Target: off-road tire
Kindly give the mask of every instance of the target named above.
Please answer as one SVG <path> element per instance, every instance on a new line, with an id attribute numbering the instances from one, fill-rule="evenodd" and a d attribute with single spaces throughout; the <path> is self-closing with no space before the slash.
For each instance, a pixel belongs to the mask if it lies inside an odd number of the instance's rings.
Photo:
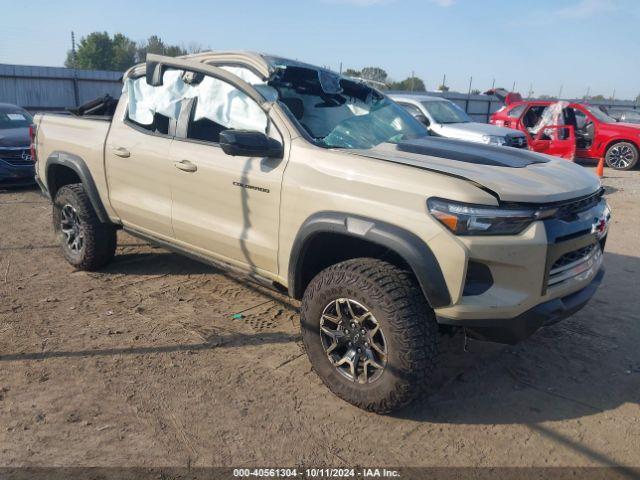
<path id="1" fill-rule="evenodd" d="M 378 413 L 387 413 L 405 406 L 422 394 L 434 370 L 438 352 L 439 335 L 435 317 L 412 273 L 380 260 L 371 258 L 358 258 L 333 265 L 319 273 L 310 283 L 304 294 L 301 310 L 301 328 L 304 347 L 314 370 L 330 390 L 339 397 L 360 408 Z M 333 364 L 323 346 L 320 333 L 320 323 L 323 310 L 330 302 L 340 298 L 350 298 L 366 306 L 377 320 L 384 334 L 388 346 L 386 366 L 377 380 L 372 383 L 363 384 L 346 379 Z"/>
<path id="2" fill-rule="evenodd" d="M 117 242 L 117 233 L 114 225 L 100 222 L 86 192 L 81 183 L 65 185 L 58 190 L 53 201 L 53 224 L 55 232 L 61 244 L 61 250 L 66 260 L 78 270 L 94 271 L 102 267 L 111 261 L 115 253 Z M 83 245 L 78 251 L 74 251 L 70 248 L 62 231 L 62 221 L 63 215 L 62 211 L 65 206 L 71 206 L 77 215 L 78 223 L 83 235 Z"/>
<path id="3" fill-rule="evenodd" d="M 609 146 L 605 154 L 605 160 L 608 166 L 616 170 L 622 170 L 624 171 L 633 169 L 637 164 L 639 156 L 638 148 L 632 143 L 621 141 L 613 144 Z M 621 162 L 620 157 L 625 160 Z"/>

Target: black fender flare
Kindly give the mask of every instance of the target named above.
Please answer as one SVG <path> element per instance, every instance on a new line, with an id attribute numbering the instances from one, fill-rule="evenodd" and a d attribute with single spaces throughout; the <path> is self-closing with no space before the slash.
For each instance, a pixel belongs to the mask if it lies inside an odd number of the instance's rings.
<path id="1" fill-rule="evenodd" d="M 426 298 L 432 308 L 444 307 L 451 304 L 451 297 L 438 261 L 429 246 L 415 234 L 400 227 L 381 221 L 361 216 L 329 211 L 314 213 L 303 223 L 297 234 L 292 247 L 288 271 L 289 294 L 294 298 L 302 298 L 302 260 L 306 253 L 306 249 L 315 236 L 322 233 L 331 233 L 360 238 L 370 242 L 384 247 L 396 253 L 409 265 L 417 279 Z"/>
<path id="2" fill-rule="evenodd" d="M 82 183 L 100 222 L 105 223 L 110 223 L 109 217 L 105 209 L 90 171 L 85 162 L 81 157 L 71 153 L 60 151 L 54 151 L 47 158 L 45 166 L 46 176 L 46 186 L 52 200 L 54 196 L 52 190 L 50 170 L 53 165 L 60 165 L 70 169 L 76 173 Z"/>

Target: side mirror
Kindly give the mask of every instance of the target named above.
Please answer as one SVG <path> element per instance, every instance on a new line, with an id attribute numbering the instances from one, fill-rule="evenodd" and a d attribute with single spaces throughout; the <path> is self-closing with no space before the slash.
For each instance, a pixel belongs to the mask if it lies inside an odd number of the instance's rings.
<path id="1" fill-rule="evenodd" d="M 428 118 L 425 115 L 421 114 L 417 114 L 413 117 L 417 120 L 423 124 L 428 127 L 430 126 L 430 122 Z"/>
<path id="2" fill-rule="evenodd" d="M 220 132 L 220 138 L 219 143 L 223 151 L 228 155 L 234 156 L 259 157 L 282 158 L 283 154 L 283 147 L 281 143 L 261 132 L 244 130 L 225 130 Z"/>

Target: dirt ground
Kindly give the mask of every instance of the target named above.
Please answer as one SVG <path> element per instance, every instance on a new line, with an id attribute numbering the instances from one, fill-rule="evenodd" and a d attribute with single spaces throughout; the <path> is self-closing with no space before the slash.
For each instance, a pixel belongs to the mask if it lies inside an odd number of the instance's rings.
<path id="1" fill-rule="evenodd" d="M 582 466 L 605 465 L 640 466 L 640 302 L 637 289 L 640 282 L 640 172 L 607 172 L 606 184 L 614 218 L 607 246 L 605 282 L 589 305 L 575 316 L 544 330 L 514 348 L 476 343 L 465 354 L 461 335 L 443 341 L 442 367 L 430 395 L 392 417 L 365 413 L 334 397 L 315 376 L 301 350 L 297 310 L 278 295 L 234 277 L 121 234 L 115 262 L 99 273 L 75 272 L 61 257 L 51 227 L 51 207 L 36 190 L 0 191 L 0 466 L 369 466 Z"/>

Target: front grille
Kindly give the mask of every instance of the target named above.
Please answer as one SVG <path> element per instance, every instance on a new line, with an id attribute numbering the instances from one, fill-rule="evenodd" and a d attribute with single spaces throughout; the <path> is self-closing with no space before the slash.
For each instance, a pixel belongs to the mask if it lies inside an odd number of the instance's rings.
<path id="1" fill-rule="evenodd" d="M 548 286 L 554 286 L 572 278 L 583 275 L 587 275 L 593 270 L 599 268 L 602 261 L 602 252 L 599 243 L 595 243 L 567 253 L 554 262 L 549 273 Z"/>
<path id="2" fill-rule="evenodd" d="M 557 217 L 563 219 L 572 219 L 578 214 L 592 208 L 599 203 L 604 191 L 600 190 L 594 194 L 583 198 L 560 205 L 558 210 Z"/>
<path id="3" fill-rule="evenodd" d="M 34 163 L 31 157 L 30 149 L 29 147 L 21 148 L 6 148 L 0 147 L 0 158 L 11 165 L 16 166 L 31 165 Z"/>

